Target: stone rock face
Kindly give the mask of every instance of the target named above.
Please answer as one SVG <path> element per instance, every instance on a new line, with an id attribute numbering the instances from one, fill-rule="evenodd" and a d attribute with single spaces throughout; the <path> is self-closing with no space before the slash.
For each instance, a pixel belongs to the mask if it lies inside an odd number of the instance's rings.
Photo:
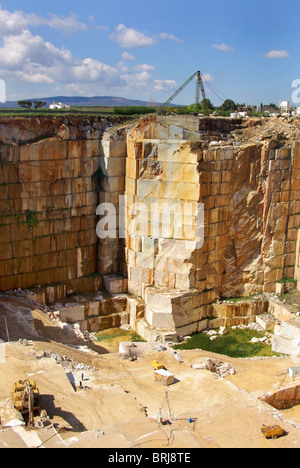
<path id="1" fill-rule="evenodd" d="M 261 400 L 264 401 L 278 410 L 283 410 L 291 408 L 300 404 L 300 386 L 298 385 L 290 388 L 283 389 L 273 394 L 270 394 L 260 397 Z"/>
<path id="2" fill-rule="evenodd" d="M 248 128 L 242 128 L 240 120 L 169 116 L 143 119 L 135 126 L 111 130 L 112 123 L 104 119 L 41 119 L 0 119 L 0 290 L 42 286 L 42 296 L 53 301 L 74 292 L 106 289 L 111 294 L 128 291 L 130 300 L 115 323 L 126 321 L 147 340 L 162 341 L 210 328 L 249 322 L 264 311 L 259 305 L 222 306 L 215 303 L 221 298 L 248 296 L 258 293 L 275 292 L 278 280 L 299 278 L 300 256 L 299 214 L 300 210 L 300 142 L 288 139 L 279 132 L 264 128 L 259 138 L 254 133 L 261 123 L 250 121 Z M 95 320 L 91 328 L 105 327 L 105 319 L 85 312 L 85 319 Z"/>
<path id="3" fill-rule="evenodd" d="M 37 285 L 57 284 L 68 285 L 68 292 L 85 290 L 89 282 L 88 290 L 103 286 L 90 276 L 99 272 L 108 273 L 119 272 L 119 242 L 112 256 L 111 246 L 104 252 L 97 236 L 96 227 L 98 219 L 96 212 L 99 201 L 100 179 L 98 171 L 102 171 L 104 185 L 110 170 L 107 163 L 113 161 L 113 171 L 107 191 L 116 184 L 123 193 L 124 187 L 125 148 L 124 141 L 118 142 L 104 140 L 105 131 L 112 126 L 111 122 L 101 119 L 93 121 L 78 119 L 63 122 L 59 119 L 10 119 L 1 119 L 0 132 L 0 290 L 23 289 Z M 117 179 L 122 176 L 123 186 Z M 103 260 L 99 266 L 99 255 Z M 46 298 L 51 302 L 57 298 Z"/>
<path id="4" fill-rule="evenodd" d="M 275 352 L 287 354 L 292 355 L 296 358 L 300 357 L 300 345 L 299 347 L 300 339 L 300 318 L 294 318 L 281 323 L 281 327 L 278 333 L 275 333 L 272 340 L 272 350 Z"/>
<path id="5" fill-rule="evenodd" d="M 220 308 L 212 304 L 220 297 L 249 296 L 258 293 L 275 291 L 275 283 L 283 278 L 293 278 L 294 274 L 299 206 L 298 189 L 300 154 L 300 143 L 279 145 L 278 140 L 264 139 L 256 143 L 248 142 L 235 145 L 231 142 L 209 145 L 210 141 L 218 136 L 217 141 L 231 130 L 219 122 L 219 128 L 209 129 L 196 119 L 188 119 L 185 126 L 175 117 L 143 120 L 129 133 L 127 141 L 126 181 L 125 190 L 127 198 L 127 220 L 131 220 L 136 213 L 129 210 L 134 203 L 139 209 L 138 223 L 130 223 L 126 240 L 124 270 L 128 270 L 128 288 L 131 293 L 144 298 L 146 307 L 144 327 L 155 327 L 173 333 L 175 329 L 183 334 L 200 330 L 201 324 L 207 317 L 225 319 Z M 204 242 L 198 245 L 193 237 L 197 224 L 197 202 L 204 205 Z M 254 316 L 263 311 L 252 312 L 247 304 L 247 313 L 238 308 L 236 325 L 240 317 Z M 190 213 L 183 211 L 189 203 Z M 152 305 L 152 297 L 156 297 L 156 306 Z M 168 305 L 165 300 L 166 294 L 170 297 Z M 187 291 L 191 297 L 187 300 Z"/>

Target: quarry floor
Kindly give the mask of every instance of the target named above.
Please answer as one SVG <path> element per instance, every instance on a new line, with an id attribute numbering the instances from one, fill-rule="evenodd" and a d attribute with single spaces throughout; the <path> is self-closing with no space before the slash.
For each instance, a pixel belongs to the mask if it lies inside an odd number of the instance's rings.
<path id="1" fill-rule="evenodd" d="M 46 410 L 62 439 L 62 446 L 69 448 L 183 448 L 300 448 L 300 406 L 280 412 L 258 399 L 263 394 L 276 391 L 280 388 L 294 386 L 300 382 L 282 374 L 290 367 L 295 365 L 291 358 L 234 359 L 197 350 L 179 352 L 185 361 L 179 364 L 170 348 L 163 352 L 148 348 L 140 354 L 136 361 L 130 361 L 117 353 L 101 354 L 79 350 L 54 341 L 56 327 L 51 325 L 52 341 L 31 341 L 26 344 L 12 343 L 5 345 L 5 360 L 0 365 L 0 401 L 10 397 L 12 386 L 16 380 L 27 378 L 35 379 L 40 390 L 42 406 Z M 192 365 L 203 362 L 209 355 L 235 366 L 236 374 L 223 379 L 206 370 L 195 370 Z M 154 358 L 158 360 L 175 376 L 175 383 L 167 387 L 155 381 L 151 362 Z M 279 424 L 286 430 L 286 436 L 274 440 L 265 440 L 260 432 L 262 424 L 270 425 Z M 57 354 L 82 365 L 66 369 L 54 360 Z M 164 420 L 169 420 L 171 424 L 160 424 L 156 420 L 160 409 Z M 0 428 L 0 448 L 9 445 L 3 443 L 4 432 Z M 76 384 L 76 392 L 66 374 L 72 374 Z M 53 357 L 42 357 L 45 352 Z M 78 388 L 81 380 L 84 389 Z M 49 332 L 50 324 L 44 322 Z M 193 424 L 187 421 L 193 417 Z M 61 331 L 57 330 L 60 339 Z"/>

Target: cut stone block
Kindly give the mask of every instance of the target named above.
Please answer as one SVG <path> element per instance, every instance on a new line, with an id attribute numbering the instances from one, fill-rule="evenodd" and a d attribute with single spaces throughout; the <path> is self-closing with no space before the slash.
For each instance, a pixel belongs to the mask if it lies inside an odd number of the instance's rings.
<path id="1" fill-rule="evenodd" d="M 85 305 L 86 316 L 89 317 L 98 316 L 99 314 L 99 301 L 94 301 L 96 302 L 87 302 Z"/>
<path id="2" fill-rule="evenodd" d="M 60 317 L 61 321 L 68 323 L 73 323 L 83 321 L 85 320 L 85 309 L 84 305 L 71 305 L 60 309 Z"/>
<path id="3" fill-rule="evenodd" d="M 163 369 L 161 369 L 154 372 L 155 381 L 158 381 L 162 383 L 166 386 L 172 385 L 174 382 L 174 375 L 167 371 Z"/>
<path id="4" fill-rule="evenodd" d="M 274 330 L 275 325 L 277 320 L 276 319 L 273 315 L 269 314 L 264 314 L 256 317 L 256 322 L 265 330 Z"/>
<path id="5" fill-rule="evenodd" d="M 51 286 L 47 286 L 45 289 L 45 299 L 47 304 L 53 303 L 58 300 L 65 299 L 66 297 L 66 288 L 67 290 L 66 284 L 56 284 L 58 285 Z"/>
<path id="6" fill-rule="evenodd" d="M 126 293 L 128 289 L 128 279 L 121 276 L 115 275 L 107 275 L 109 276 L 104 276 L 104 285 L 105 289 L 108 293 L 113 294 Z"/>

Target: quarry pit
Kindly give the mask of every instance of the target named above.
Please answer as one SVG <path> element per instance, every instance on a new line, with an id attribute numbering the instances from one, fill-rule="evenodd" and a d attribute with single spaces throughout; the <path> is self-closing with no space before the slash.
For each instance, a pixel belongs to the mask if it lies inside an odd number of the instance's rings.
<path id="1" fill-rule="evenodd" d="M 125 447 L 139 446 L 145 434 L 158 433 L 156 417 L 166 390 L 153 381 L 150 360 L 163 358 L 166 367 L 174 371 L 177 381 L 168 389 L 177 413 L 172 415 L 178 436 L 174 446 L 195 447 L 264 446 L 269 443 L 255 436 L 258 425 L 282 418 L 290 437 L 271 443 L 280 446 L 300 446 L 297 409 L 283 415 L 258 399 L 278 389 L 280 373 L 295 365 L 299 357 L 299 303 L 292 311 L 281 297 L 286 293 L 299 291 L 300 125 L 296 118 L 234 119 L 192 116 L 156 116 L 142 118 L 138 123 L 115 122 L 99 118 L 30 119 L 22 118 L 0 119 L 0 320 L 0 339 L 6 342 L 6 357 L 0 364 L 0 374 L 4 376 L 8 363 L 11 369 L 0 385 L 0 397 L 4 399 L 10 379 L 22 373 L 40 375 L 40 387 L 45 395 L 56 394 L 57 404 L 44 401 L 56 424 L 67 420 L 72 428 L 57 439 L 57 444 L 71 447 L 87 444 L 110 448 L 120 444 Z M 170 346 L 195 333 L 229 327 L 247 326 L 268 313 L 273 315 L 278 327 L 272 348 L 288 357 L 251 360 L 229 360 L 238 369 L 236 374 L 217 381 L 213 375 L 191 367 L 211 355 L 201 350 L 184 351 L 182 365 L 175 360 Z M 142 352 L 135 363 L 90 341 L 91 334 L 118 327 L 127 328 L 155 347 Z M 38 354 L 46 350 L 52 355 L 69 356 L 68 362 L 81 362 L 88 373 L 86 389 L 75 393 L 63 369 L 55 374 L 57 360 Z M 187 420 L 191 417 L 202 423 L 195 428 L 179 423 L 181 416 Z M 165 439 L 155 443 L 148 436 L 145 447 L 163 446 Z M 292 388 L 294 380 L 287 376 L 282 387 Z M 133 429 L 138 421 L 143 428 L 139 434 Z M 158 352 L 159 344 L 168 350 L 163 355 Z M 249 434 L 240 413 L 251 427 Z M 199 207 L 203 208 L 199 232 Z M 83 415 L 82 407 L 87 407 L 88 416 Z M 228 418 L 225 433 L 221 426 Z M 30 339 L 30 345 L 18 342 Z M 115 426 L 109 417 L 113 412 Z"/>

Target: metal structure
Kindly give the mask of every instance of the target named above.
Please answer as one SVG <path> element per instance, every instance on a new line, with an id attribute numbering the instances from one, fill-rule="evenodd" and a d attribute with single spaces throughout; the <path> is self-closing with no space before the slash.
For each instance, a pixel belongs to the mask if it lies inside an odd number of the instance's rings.
<path id="1" fill-rule="evenodd" d="M 28 414 L 28 426 L 33 428 L 34 424 L 34 411 L 40 411 L 40 396 L 39 391 L 34 380 L 20 380 L 14 384 L 13 391 L 13 397 L 14 407 L 22 414 Z"/>
<path id="2" fill-rule="evenodd" d="M 200 71 L 198 71 L 192 75 L 165 103 L 158 108 L 158 113 L 162 113 L 163 111 L 188 84 L 196 77 L 196 89 L 195 104 L 199 105 L 200 91 L 201 89 L 201 92 L 203 100 L 206 99 L 206 95 L 203 83 L 202 76 Z"/>

